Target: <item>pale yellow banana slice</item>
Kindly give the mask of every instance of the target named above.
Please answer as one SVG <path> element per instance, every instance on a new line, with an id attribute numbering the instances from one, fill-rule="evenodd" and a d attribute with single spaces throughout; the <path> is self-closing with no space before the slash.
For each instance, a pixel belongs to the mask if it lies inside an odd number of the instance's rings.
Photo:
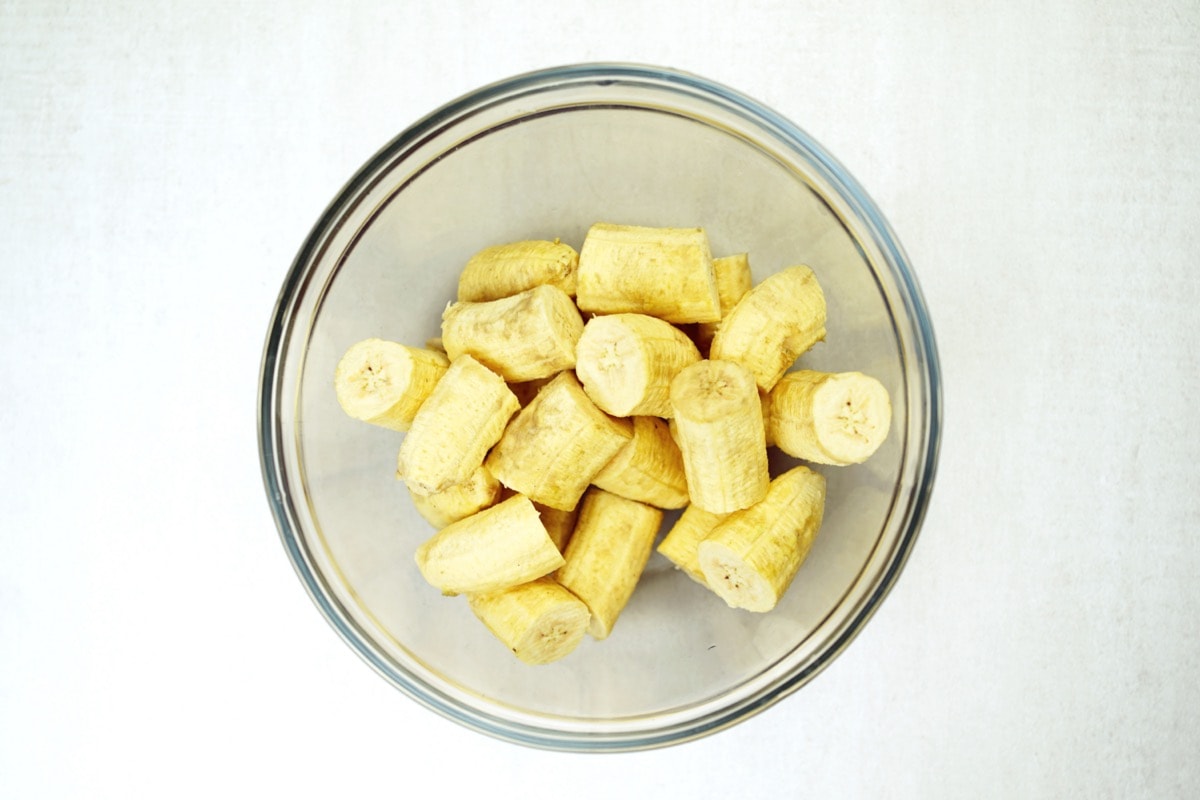
<path id="1" fill-rule="evenodd" d="M 501 486 L 498 480 L 484 467 L 480 466 L 466 482 L 430 495 L 421 495 L 410 490 L 410 494 L 416 510 L 436 528 L 440 529 L 480 511 L 496 503 L 500 496 Z"/>
<path id="2" fill-rule="evenodd" d="M 720 319 L 720 308 L 707 235 L 703 228 L 656 228 L 598 223 L 591 227 L 580 250 L 577 284 L 577 303 L 581 310 L 607 314 L 628 312 L 646 314 L 675 323 L 714 322 Z"/>
<path id="3" fill-rule="evenodd" d="M 709 357 L 715 360 L 730 360 L 743 364 L 752 372 L 760 389 L 768 392 L 799 356 L 825 337 L 826 307 L 824 295 L 813 271 L 808 266 L 793 266 L 768 277 L 744 295 L 721 322 L 711 344 Z"/>
<path id="4" fill-rule="evenodd" d="M 569 296 L 556 286 L 542 285 L 512 296 L 485 302 L 461 302 L 451 304 L 442 315 L 442 339 L 451 360 L 465 354 L 470 355 L 512 383 L 548 377 L 574 366 L 576 344 L 583 330 L 583 323 L 578 310 Z"/>
<path id="5" fill-rule="evenodd" d="M 682 368 L 700 360 L 700 354 L 695 345 L 681 330 L 663 320 L 641 314 L 623 313 L 591 318 L 586 324 L 576 347 L 576 373 L 588 396 L 606 413 L 622 417 L 641 415 L 668 417 L 672 415 L 669 397 L 670 382 Z"/>
<path id="6" fill-rule="evenodd" d="M 510 296 L 540 285 L 554 285 L 570 296 L 575 296 L 576 274 L 579 256 L 573 248 L 556 239 L 552 241 L 530 240 L 486 247 L 471 257 L 460 276 L 457 297 L 458 301 L 475 302 L 488 301 Z"/>
<path id="7" fill-rule="evenodd" d="M 554 662 L 570 654 L 581 642 L 588 627 L 590 616 L 585 604 L 550 577 L 543 578 L 498 591 L 467 596 L 470 608 L 489 630 L 524 663 L 538 665 Z"/>
<path id="8" fill-rule="evenodd" d="M 533 504 L 525 496 L 518 495 L 447 526 L 417 549 L 415 559 L 422 574 L 430 584 L 445 593 L 474 593 L 495 591 L 531 581 L 548 574 L 564 564 L 564 559 L 548 535 Z"/>
<path id="9" fill-rule="evenodd" d="M 604 467 L 592 480 L 592 484 L 611 493 L 664 509 L 683 508 L 689 499 L 681 452 L 669 433 L 668 424 L 657 417 L 636 416 L 632 418 L 634 437 Z"/>
<path id="10" fill-rule="evenodd" d="M 604 639 L 609 635 L 618 617 L 627 604 L 649 558 L 662 518 L 662 510 L 594 488 L 583 498 L 575 531 L 564 555 L 566 561 L 556 574 L 557 580 L 586 604 L 592 616 L 587 633 L 597 639 Z"/>
<path id="11" fill-rule="evenodd" d="M 766 495 L 769 477 L 761 402 L 752 375 L 744 366 L 731 362 L 705 360 L 682 370 L 671 384 L 670 395 L 675 414 L 673 419 L 674 435 L 682 455 L 689 495 L 693 504 L 713 513 L 728 513 L 754 505 Z"/>
<path id="12" fill-rule="evenodd" d="M 534 503 L 541 516 L 542 522 L 546 529 L 548 534 L 560 552 L 564 552 L 574 530 L 578 514 L 578 507 L 570 510 L 564 510 L 552 508 L 539 503 Z"/>
<path id="13" fill-rule="evenodd" d="M 727 316 L 734 306 L 753 286 L 752 275 L 747 254 L 743 253 L 713 259 L 713 265 L 720 305 L 722 319 Z M 720 323 L 697 323 L 694 333 L 694 340 L 701 352 L 707 354 L 711 347 L 711 342 Z"/>
<path id="14" fill-rule="evenodd" d="M 563 510 L 573 509 L 594 476 L 632 438 L 632 423 L 611 418 L 595 406 L 586 395 L 572 372 L 566 371 L 544 386 L 530 403 L 517 414 L 487 458 L 486 465 L 503 484 L 544 505 Z"/>
<path id="15" fill-rule="evenodd" d="M 775 478 L 765 499 L 751 508 L 732 514 L 717 524 L 698 545 L 699 564 L 708 586 L 732 607 L 763 613 L 773 609 L 790 585 L 811 547 L 823 519 L 826 482 L 822 475 L 800 465 Z"/>
<path id="16" fill-rule="evenodd" d="M 708 512 L 693 504 L 688 506 L 660 543 L 656 550 L 691 578 L 701 584 L 707 586 L 707 581 L 700 567 L 698 555 L 698 545 L 713 529 L 720 522 L 729 515 Z"/>
<path id="17" fill-rule="evenodd" d="M 786 374 L 771 391 L 767 426 L 770 438 L 785 453 L 811 462 L 841 466 L 860 463 L 872 456 L 888 436 L 892 414 L 889 392 L 877 379 L 858 372 L 830 373 L 803 370 Z"/>
<path id="18" fill-rule="evenodd" d="M 467 355 L 455 359 L 415 416 L 398 453 L 397 477 L 405 480 L 410 490 L 416 494 L 429 495 L 466 482 L 481 465 L 490 448 L 499 440 L 509 420 L 518 408 L 518 402 L 501 377 Z"/>
<path id="19" fill-rule="evenodd" d="M 398 431 L 408 431 L 418 410 L 447 370 L 449 362 L 445 355 L 430 350 L 415 348 L 376 338 L 356 342 L 347 350 L 336 366 L 334 382 L 337 400 L 345 412 L 353 418 Z"/>

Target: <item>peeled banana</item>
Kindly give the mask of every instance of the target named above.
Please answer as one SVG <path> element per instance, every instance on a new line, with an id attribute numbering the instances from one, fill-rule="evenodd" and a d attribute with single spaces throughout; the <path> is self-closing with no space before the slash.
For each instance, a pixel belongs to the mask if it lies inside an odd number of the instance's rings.
<path id="1" fill-rule="evenodd" d="M 419 569 L 428 583 L 446 593 L 474 593 L 495 591 L 531 581 L 552 572 L 564 564 L 563 556 L 551 540 L 531 501 L 522 495 L 515 496 L 446 527 L 417 549 L 415 558 Z"/>
<path id="2" fill-rule="evenodd" d="M 500 438 L 509 420 L 518 408 L 518 401 L 501 378 L 469 356 L 461 356 L 453 361 L 415 416 L 398 453 L 397 477 L 405 480 L 410 490 L 417 494 L 430 495 L 468 481 L 481 464 L 488 451 Z"/>
<path id="3" fill-rule="evenodd" d="M 703 228 L 658 228 L 598 223 L 590 228 L 580 249 L 577 283 L 577 303 L 581 310 L 605 314 L 629 312 L 647 314 L 673 323 L 714 322 L 720 319 L 720 307 L 707 235 Z"/>
<path id="4" fill-rule="evenodd" d="M 752 276 L 747 253 L 743 253 L 713 259 L 714 274 L 717 287 L 721 314 L 723 319 L 737 303 L 752 287 Z M 694 332 L 695 342 L 702 353 L 708 353 L 719 322 L 714 323 L 698 323 Z"/>
<path id="5" fill-rule="evenodd" d="M 632 423 L 615 419 L 598 409 L 586 395 L 572 372 L 566 370 L 544 386 L 530 403 L 517 414 L 487 458 L 486 465 L 504 485 L 524 494 L 534 501 L 561 510 L 573 509 L 594 476 L 632 437 Z"/>
<path id="6" fill-rule="evenodd" d="M 812 270 L 806 266 L 792 266 L 766 278 L 742 297 L 722 320 L 712 341 L 709 355 L 710 359 L 735 361 L 744 365 L 752 372 L 760 389 L 768 392 L 799 356 L 825 337 L 826 304 L 823 292 Z"/>
<path id="7" fill-rule="evenodd" d="M 704 360 L 682 370 L 671 383 L 670 396 L 674 408 L 673 431 L 682 455 L 688 491 L 692 503 L 710 512 L 724 514 L 748 507 L 760 501 L 767 493 L 769 475 L 761 403 L 753 376 L 745 367 L 732 362 Z"/>
<path id="8" fill-rule="evenodd" d="M 633 430 L 632 438 L 592 479 L 592 484 L 609 492 L 663 509 L 683 508 L 689 499 L 681 452 L 669 433 L 667 423 L 656 417 L 638 416 L 632 418 Z"/>
<path id="9" fill-rule="evenodd" d="M 832 373 L 803 370 L 786 374 L 771 391 L 767 427 L 776 446 L 788 454 L 811 462 L 841 466 L 863 462 L 877 450 L 889 433 L 892 413 L 889 392 L 877 379 L 858 372 Z"/>
<path id="10" fill-rule="evenodd" d="M 347 350 L 337 364 L 334 381 L 337 400 L 345 412 L 351 417 L 394 430 L 407 431 L 420 407 L 449 367 L 449 361 L 445 355 L 428 349 L 415 348 L 372 337 L 356 343 Z"/>
<path id="11" fill-rule="evenodd" d="M 469 607 L 485 626 L 523 662 L 533 665 L 540 665 L 559 660 L 573 651 L 582 640 L 589 624 L 590 616 L 585 604 L 550 577 L 544 577 L 530 582 L 493 592 L 467 595 Z"/>
<path id="12" fill-rule="evenodd" d="M 585 391 L 598 407 L 613 416 L 627 417 L 637 415 L 667 417 L 672 415 L 669 397 L 670 382 L 682 368 L 700 360 L 700 352 L 686 334 L 668 322 L 644 314 L 621 313 L 594 317 L 586 323 L 576 349 L 576 373 Z"/>
<path id="13" fill-rule="evenodd" d="M 540 285 L 554 285 L 570 296 L 575 296 L 576 274 L 579 256 L 573 248 L 557 239 L 553 241 L 522 241 L 492 246 L 483 249 L 469 259 L 459 278 L 457 297 L 458 301 L 475 302 L 488 301 L 510 296 Z"/>
<path id="14" fill-rule="evenodd" d="M 731 607 L 757 612 L 772 610 L 790 585 L 811 547 L 823 519 L 826 483 L 823 476 L 803 466 L 797 466 L 774 479 L 766 496 L 761 502 L 747 509 L 731 514 L 716 525 L 697 547 L 699 564 L 708 586 Z"/>
<path id="15" fill-rule="evenodd" d="M 511 296 L 485 302 L 459 302 L 451 304 L 442 315 L 442 339 L 451 360 L 465 354 L 472 356 L 511 383 L 548 377 L 574 366 L 576 344 L 583 330 L 583 322 L 574 303 L 566 293 L 554 286 L 542 285 Z"/>
<path id="16" fill-rule="evenodd" d="M 591 489 L 583 499 L 575 531 L 564 554 L 565 562 L 555 575 L 559 583 L 584 602 L 592 615 L 587 632 L 596 639 L 604 639 L 609 635 L 618 617 L 628 602 L 647 562 L 662 519 L 662 511 L 642 503 L 617 496 L 599 489 Z"/>
<path id="17" fill-rule="evenodd" d="M 448 488 L 430 495 L 423 495 L 410 491 L 411 498 L 417 511 L 436 528 L 440 529 L 480 511 L 494 504 L 500 496 L 501 486 L 499 482 L 482 464 L 466 482 Z"/>
<path id="18" fill-rule="evenodd" d="M 708 512 L 693 504 L 688 506 L 657 547 L 658 552 L 698 583 L 707 586 L 707 581 L 700 567 L 698 555 L 698 545 L 712 530 L 719 523 L 729 515 Z"/>

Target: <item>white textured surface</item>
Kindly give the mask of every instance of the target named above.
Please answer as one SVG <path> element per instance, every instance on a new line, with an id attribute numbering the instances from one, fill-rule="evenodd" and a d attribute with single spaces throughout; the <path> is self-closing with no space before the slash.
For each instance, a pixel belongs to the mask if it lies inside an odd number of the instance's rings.
<path id="1" fill-rule="evenodd" d="M 1194 308 L 1200 300 L 1200 8 L 1194 2 L 1014 4 L 703 2 L 658 11 L 646 3 L 563 0 L 548 8 L 482 3 L 0 2 L 0 486 L 0 794 L 11 797 L 359 796 L 438 787 L 440 796 L 509 795 L 530 782 L 584 797 L 642 796 L 1009 797 L 1180 797 L 1200 794 L 1200 590 L 1200 421 L 1200 325 Z M 945 435 L 936 490 L 921 539 L 896 589 L 851 648 L 809 687 L 758 717 L 715 737 L 659 752 L 605 757 L 565 756 L 520 749 L 470 733 L 418 707 L 365 668 L 319 617 L 284 559 L 261 488 L 253 416 L 260 349 L 278 286 L 303 236 L 345 179 L 390 136 L 443 101 L 492 80 L 536 67 L 601 58 L 681 67 L 736 87 L 782 111 L 839 156 L 888 214 L 917 270 L 936 325 L 945 375 Z"/>

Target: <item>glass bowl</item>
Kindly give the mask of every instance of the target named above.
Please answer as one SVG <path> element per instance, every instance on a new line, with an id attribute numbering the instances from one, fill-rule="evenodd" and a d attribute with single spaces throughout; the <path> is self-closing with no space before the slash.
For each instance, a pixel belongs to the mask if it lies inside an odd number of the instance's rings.
<path id="1" fill-rule="evenodd" d="M 517 743 L 563 750 L 630 750 L 672 744 L 722 729 L 773 704 L 808 682 L 848 645 L 894 584 L 915 540 L 931 490 L 938 447 L 940 388 L 933 332 L 914 276 L 897 241 L 873 202 L 833 157 L 795 125 L 740 93 L 690 74 L 643 66 L 589 64 L 545 70 L 504 80 L 453 101 L 412 125 L 367 162 L 338 194 L 304 242 L 281 290 L 265 343 L 259 398 L 259 437 L 265 486 L 286 552 L 310 596 L 340 636 L 377 672 L 414 700 L 470 728 Z M 799 360 L 808 369 L 867 372 L 887 385 L 895 406 L 891 435 L 870 461 L 854 467 L 815 467 L 829 479 L 824 525 L 805 564 L 778 607 L 766 615 L 733 610 L 656 553 L 608 640 L 586 640 L 571 655 L 552 665 L 532 667 L 519 662 L 474 618 L 463 598 L 445 598 L 421 579 L 412 553 L 435 530 L 417 514 L 394 472 L 402 435 L 359 422 L 340 411 L 331 382 L 336 362 L 350 343 L 373 336 L 418 346 L 439 333 L 441 311 L 455 295 L 457 275 L 469 256 L 488 244 L 557 236 L 578 248 L 588 227 L 595 221 L 707 228 L 714 255 L 748 251 L 755 281 L 790 265 L 808 264 L 821 280 L 828 302 L 827 339 Z M 772 455 L 773 474 L 790 463 Z"/>

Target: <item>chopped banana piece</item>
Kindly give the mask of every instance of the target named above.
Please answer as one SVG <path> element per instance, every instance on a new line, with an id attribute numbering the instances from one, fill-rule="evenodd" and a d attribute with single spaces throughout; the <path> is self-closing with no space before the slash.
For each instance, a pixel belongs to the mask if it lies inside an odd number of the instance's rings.
<path id="1" fill-rule="evenodd" d="M 477 302 L 488 301 L 510 296 L 541 285 L 553 285 L 573 297 L 575 293 L 576 275 L 579 259 L 578 253 L 570 246 L 558 240 L 550 241 L 531 240 L 487 247 L 472 256 L 460 275 L 457 296 L 458 301 Z"/>
<path id="2" fill-rule="evenodd" d="M 889 392 L 878 380 L 858 372 L 830 373 L 803 370 L 786 374 L 771 391 L 767 424 L 769 438 L 785 453 L 811 462 L 840 466 L 861 463 L 875 453 L 889 434 L 892 413 Z"/>
<path id="3" fill-rule="evenodd" d="M 417 412 L 448 368 L 449 362 L 445 355 L 431 350 L 415 348 L 373 337 L 354 344 L 345 353 L 336 367 L 334 382 L 337 399 L 344 411 L 353 418 L 398 431 L 408 431 Z"/>

